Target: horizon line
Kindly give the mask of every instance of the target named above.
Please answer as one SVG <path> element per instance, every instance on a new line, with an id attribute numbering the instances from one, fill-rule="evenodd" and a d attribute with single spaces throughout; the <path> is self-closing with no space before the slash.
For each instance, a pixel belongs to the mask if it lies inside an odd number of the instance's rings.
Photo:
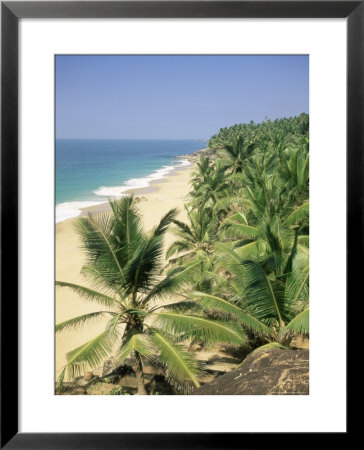
<path id="1" fill-rule="evenodd" d="M 113 138 L 95 137 L 55 137 L 56 141 L 57 139 L 72 140 L 194 140 L 200 142 L 205 142 L 209 140 L 211 138 L 179 138 L 175 137 L 171 138 L 152 138 L 146 137 L 142 138 L 132 137 L 117 137 Z"/>

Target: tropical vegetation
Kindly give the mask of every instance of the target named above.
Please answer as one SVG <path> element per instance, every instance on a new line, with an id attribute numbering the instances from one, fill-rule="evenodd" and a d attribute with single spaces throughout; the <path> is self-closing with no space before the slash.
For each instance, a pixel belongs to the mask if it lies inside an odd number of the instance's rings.
<path id="1" fill-rule="evenodd" d="M 168 212 L 151 232 L 143 231 L 133 196 L 110 202 L 112 212 L 79 218 L 76 223 L 88 261 L 81 271 L 86 283 L 82 286 L 58 280 L 56 285 L 75 290 L 84 300 L 99 303 L 101 310 L 57 324 L 56 333 L 71 327 L 86 326 L 91 321 L 103 316 L 108 318 L 106 329 L 92 340 L 67 354 L 67 363 L 58 379 L 61 385 L 66 374 L 71 378 L 83 373 L 89 367 L 95 367 L 111 353 L 116 354 L 121 364 L 131 356 L 138 383 L 138 394 L 146 394 L 143 366 L 147 362 L 164 368 L 167 380 L 180 392 L 187 393 L 199 385 L 199 377 L 203 368 L 188 348 L 188 343 L 201 342 L 208 346 L 213 342 L 253 350 L 262 346 L 288 348 L 296 336 L 309 336 L 309 115 L 303 114 L 292 118 L 237 125 L 222 129 L 209 140 L 210 156 L 199 158 L 191 179 L 191 190 L 185 205 L 188 221 L 177 220 L 175 209 Z M 167 231 L 171 231 L 176 238 L 163 255 L 163 239 Z"/>

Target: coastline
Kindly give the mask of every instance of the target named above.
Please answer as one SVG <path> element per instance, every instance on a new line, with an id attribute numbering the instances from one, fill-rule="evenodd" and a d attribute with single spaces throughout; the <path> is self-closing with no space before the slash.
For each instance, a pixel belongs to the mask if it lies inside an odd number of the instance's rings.
<path id="1" fill-rule="evenodd" d="M 157 189 L 159 184 L 164 182 L 179 171 L 189 167 L 194 164 L 197 158 L 197 154 L 208 149 L 200 149 L 193 153 L 174 157 L 179 163 L 163 166 L 155 170 L 148 175 L 134 178 L 129 178 L 117 186 L 100 186 L 92 192 L 96 194 L 93 199 L 84 200 L 84 199 L 66 201 L 56 204 L 56 224 L 80 216 L 85 215 L 89 212 L 101 212 L 107 210 L 108 199 L 115 199 L 120 198 L 124 195 L 130 194 L 141 195 L 152 192 Z"/>
<path id="2" fill-rule="evenodd" d="M 194 167 L 193 163 L 188 166 L 177 167 L 164 178 L 153 180 L 148 188 L 139 188 L 131 189 L 126 193 L 132 193 L 138 198 L 137 206 L 141 213 L 143 228 L 148 231 L 159 222 L 160 218 L 172 208 L 178 208 L 178 220 L 187 221 L 187 214 L 184 208 L 184 203 L 189 192 L 189 180 Z M 81 250 L 79 240 L 73 226 L 74 217 L 57 223 L 56 228 L 56 280 L 74 282 L 82 285 L 83 281 L 80 272 L 82 266 L 85 262 L 84 255 Z M 66 361 L 66 353 L 82 344 L 103 330 L 105 326 L 105 321 L 100 320 L 86 327 L 82 327 L 75 330 L 64 331 L 56 336 L 56 347 L 55 364 L 56 378 Z M 78 295 L 67 289 L 57 289 L 55 303 L 55 319 L 56 323 L 81 315 L 99 310 L 99 305 L 82 300 Z M 111 209 L 107 202 L 81 209 L 81 215 L 85 215 L 90 212 L 97 213 L 106 212 Z M 173 241 L 174 237 L 171 233 L 167 233 L 164 244 L 166 249 Z"/>
<path id="3" fill-rule="evenodd" d="M 194 163 L 190 161 L 190 165 L 186 166 L 177 166 L 169 172 L 170 173 L 162 178 L 156 179 L 151 179 L 148 187 L 138 187 L 129 189 L 122 193 L 124 195 L 132 194 L 136 197 L 143 197 L 138 201 L 144 201 L 149 198 L 149 194 L 157 193 L 161 189 L 165 186 L 164 185 L 171 182 L 175 176 L 177 176 L 182 172 L 188 171 L 189 177 L 194 167 Z M 98 213 L 103 212 L 110 211 L 110 207 L 108 202 L 102 202 L 99 204 L 83 208 L 80 208 L 81 213 L 80 216 L 85 216 L 89 213 Z M 177 157 L 183 159 L 187 159 L 187 157 L 181 157 Z M 113 199 L 117 199 L 119 197 L 110 197 Z M 65 220 L 71 220 L 70 218 Z"/>

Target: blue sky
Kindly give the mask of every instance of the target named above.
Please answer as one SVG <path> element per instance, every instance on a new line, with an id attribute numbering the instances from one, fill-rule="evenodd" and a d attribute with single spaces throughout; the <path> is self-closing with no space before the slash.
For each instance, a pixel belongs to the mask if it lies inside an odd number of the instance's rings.
<path id="1" fill-rule="evenodd" d="M 95 56 L 71 56 L 61 55 L 56 57 L 56 138 L 92 138 L 107 139 L 127 138 L 138 139 L 207 139 L 221 128 L 238 123 L 293 116 L 309 110 L 309 59 L 306 55 L 288 56 L 226 56 L 176 56 L 125 56 L 121 55 Z"/>

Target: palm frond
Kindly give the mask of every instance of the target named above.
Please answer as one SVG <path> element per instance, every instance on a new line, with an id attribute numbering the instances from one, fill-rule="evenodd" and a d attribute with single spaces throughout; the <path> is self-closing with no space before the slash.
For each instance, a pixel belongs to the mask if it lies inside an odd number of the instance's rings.
<path id="1" fill-rule="evenodd" d="M 189 226 L 185 223 L 175 219 L 174 218 L 173 223 L 179 227 L 177 228 L 185 234 L 193 238 L 193 234 Z"/>
<path id="2" fill-rule="evenodd" d="M 164 361 L 167 367 L 167 379 L 173 382 L 176 381 L 191 384 L 198 389 L 199 383 L 196 377 L 198 373 L 197 363 L 189 353 L 185 351 L 182 345 L 179 345 L 172 342 L 164 335 L 155 329 L 151 329 L 150 338 L 159 351 L 161 359 Z"/>
<path id="3" fill-rule="evenodd" d="M 227 323 L 222 321 L 212 320 L 202 316 L 190 315 L 165 312 L 156 314 L 155 322 L 157 327 L 161 327 L 165 331 L 178 336 L 188 337 L 202 340 L 206 342 L 217 342 L 241 345 L 245 342 L 245 335 L 242 329 L 237 325 L 233 323 Z"/>
<path id="4" fill-rule="evenodd" d="M 288 274 L 287 279 L 285 293 L 285 307 L 290 308 L 300 302 L 306 303 L 308 299 L 309 261 L 308 250 L 303 246 L 304 251 L 299 251 L 295 256 L 292 263 L 292 272 Z"/>
<path id="5" fill-rule="evenodd" d="M 238 253 L 240 249 L 234 249 L 230 246 L 226 244 L 219 243 L 215 245 L 217 250 L 217 254 L 218 262 L 217 267 L 232 274 L 234 279 L 240 284 L 242 284 L 245 278 L 245 273 L 244 268 L 242 264 L 243 260 Z"/>
<path id="6" fill-rule="evenodd" d="M 259 232 L 258 228 L 254 227 L 241 223 L 237 223 L 230 219 L 226 219 L 224 222 L 224 229 L 227 236 L 239 237 L 244 236 L 250 238 L 256 238 L 259 236 Z"/>
<path id="7" fill-rule="evenodd" d="M 213 211 L 216 212 L 223 210 L 227 210 L 232 207 L 241 206 L 246 206 L 247 202 L 246 200 L 240 197 L 233 196 L 230 196 L 219 199 L 213 207 Z"/>
<path id="8" fill-rule="evenodd" d="M 259 257 L 259 254 L 265 250 L 266 246 L 264 241 L 254 240 L 245 240 L 245 242 L 236 242 L 234 250 L 239 257 L 243 260 L 244 259 L 254 259 Z"/>
<path id="9" fill-rule="evenodd" d="M 76 328 L 87 323 L 93 319 L 96 319 L 105 314 L 111 314 L 110 312 L 102 311 L 97 311 L 99 312 L 94 312 L 76 317 L 73 318 L 62 322 L 55 325 L 55 332 L 57 333 L 65 329 L 70 328 Z"/>
<path id="10" fill-rule="evenodd" d="M 122 285 L 118 279 L 115 275 L 115 271 L 111 269 L 110 271 L 107 264 L 100 268 L 100 264 L 96 265 L 98 266 L 86 264 L 82 266 L 80 273 L 84 280 L 84 285 L 91 289 L 95 290 L 111 297 L 116 294 L 118 298 L 122 297 L 121 291 Z"/>
<path id="11" fill-rule="evenodd" d="M 227 255 L 232 263 L 236 265 L 236 264 L 240 265 L 241 264 L 243 260 L 242 259 L 237 253 L 237 252 L 232 249 L 227 245 L 226 244 L 218 243 L 217 245 L 216 243 L 216 247 L 223 255 Z"/>
<path id="12" fill-rule="evenodd" d="M 142 292 L 148 289 L 153 282 L 155 277 L 159 272 L 162 266 L 162 262 L 161 258 L 163 249 L 163 242 L 161 236 L 152 235 L 134 254 L 132 259 L 130 260 L 125 268 L 126 279 L 126 283 L 130 292 L 133 292 L 133 297 L 135 298 L 138 291 Z"/>
<path id="13" fill-rule="evenodd" d="M 143 301 L 144 305 L 145 304 L 152 299 L 159 298 L 165 298 L 174 293 L 180 293 L 181 289 L 191 283 L 192 283 L 196 275 L 196 269 L 201 265 L 200 261 L 193 261 L 192 263 L 186 264 L 186 266 L 176 268 L 172 270 L 168 273 L 166 277 L 159 282 L 150 290 L 148 294 Z"/>
<path id="14" fill-rule="evenodd" d="M 152 308 L 151 312 L 153 312 L 161 309 L 164 311 L 174 312 L 179 313 L 179 312 L 184 313 L 188 312 L 201 310 L 202 308 L 198 303 L 194 301 L 184 300 L 183 301 L 166 304 L 157 306 L 153 308 Z"/>
<path id="15" fill-rule="evenodd" d="M 300 245 L 308 248 L 309 246 L 309 236 L 307 235 L 302 235 L 298 236 L 298 244 Z"/>
<path id="16" fill-rule="evenodd" d="M 63 391 L 63 384 L 65 376 L 66 371 L 66 367 L 64 367 L 61 371 L 61 372 L 58 378 L 57 379 L 57 387 L 60 393 L 61 392 Z"/>
<path id="17" fill-rule="evenodd" d="M 281 325 L 283 321 L 280 308 L 281 306 L 281 292 L 277 290 L 272 280 L 270 280 L 260 265 L 252 260 L 246 260 L 241 264 L 243 265 L 246 279 L 246 298 L 248 306 L 254 316 L 261 320 L 265 318 L 274 317 L 278 320 Z"/>
<path id="18" fill-rule="evenodd" d="M 149 360 L 153 359 L 156 352 L 156 350 L 148 335 L 144 333 L 131 332 L 127 335 L 117 356 L 120 363 L 123 363 L 126 358 L 134 351 L 138 352 L 140 355 Z"/>
<path id="19" fill-rule="evenodd" d="M 288 216 L 285 221 L 284 224 L 286 226 L 298 224 L 301 220 L 308 218 L 309 214 L 309 201 L 306 201 Z"/>
<path id="20" fill-rule="evenodd" d="M 158 225 L 155 229 L 154 232 L 154 236 L 162 236 L 167 230 L 170 224 L 174 221 L 178 211 L 175 207 L 174 209 L 172 209 L 166 214 L 162 217 Z"/>
<path id="21" fill-rule="evenodd" d="M 286 325 L 285 329 L 287 330 L 296 332 L 302 334 L 308 334 L 309 332 L 309 308 L 307 308 L 296 316 L 293 320 Z"/>
<path id="22" fill-rule="evenodd" d="M 187 251 L 192 249 L 193 245 L 187 241 L 176 241 L 171 244 L 171 246 L 167 249 L 166 254 L 166 259 L 169 259 L 172 255 Z"/>
<path id="23" fill-rule="evenodd" d="M 88 301 L 96 302 L 102 304 L 106 306 L 111 306 L 115 305 L 116 301 L 114 298 L 84 286 L 72 283 L 60 281 L 56 281 L 55 284 L 59 287 L 65 287 L 69 288 L 78 294 L 79 296 Z"/>
<path id="24" fill-rule="evenodd" d="M 88 368 L 95 368 L 107 357 L 110 352 L 111 346 L 110 340 L 108 337 L 106 330 L 94 338 L 77 348 L 66 354 L 67 362 L 66 367 L 69 378 L 73 378 L 82 374 Z"/>
<path id="25" fill-rule="evenodd" d="M 137 250 L 125 268 L 126 278 L 128 284 L 133 293 L 134 300 L 137 292 L 147 290 L 155 279 L 153 279 L 161 268 L 162 263 L 161 259 L 163 248 L 163 242 L 162 237 L 177 214 L 177 209 L 172 209 L 164 216 L 163 216 L 158 225 L 152 232 L 150 236 Z"/>
<path id="26" fill-rule="evenodd" d="M 140 214 L 135 206 L 134 197 L 132 196 L 126 196 L 114 201 L 109 201 L 114 216 L 112 221 L 111 238 L 115 247 L 118 258 L 122 267 L 124 266 L 131 257 L 135 250 L 141 243 L 145 239 L 144 234 L 141 228 L 141 218 Z"/>
<path id="27" fill-rule="evenodd" d="M 111 318 L 108 323 L 106 329 L 108 335 L 112 338 L 117 338 L 119 337 L 118 326 L 120 322 L 121 324 L 121 319 L 125 311 L 122 312 L 117 314 L 113 314 L 112 320 Z"/>
<path id="28" fill-rule="evenodd" d="M 188 294 L 188 296 L 197 301 L 203 306 L 208 309 L 216 309 L 226 314 L 230 314 L 236 317 L 241 324 L 256 332 L 263 332 L 268 334 L 270 333 L 269 329 L 266 325 L 255 318 L 251 315 L 244 311 L 239 307 L 231 303 L 224 299 L 212 295 L 197 291 L 194 291 Z"/>
<path id="29" fill-rule="evenodd" d="M 99 265 L 101 263 L 107 266 L 109 272 L 113 269 L 115 274 L 115 278 L 122 280 L 124 277 L 123 271 L 111 238 L 112 234 L 113 220 L 109 213 L 99 214 L 91 214 L 90 212 L 88 218 L 82 217 L 78 218 L 75 224 L 76 229 L 83 241 L 84 248 L 91 265 L 95 264 Z"/>

